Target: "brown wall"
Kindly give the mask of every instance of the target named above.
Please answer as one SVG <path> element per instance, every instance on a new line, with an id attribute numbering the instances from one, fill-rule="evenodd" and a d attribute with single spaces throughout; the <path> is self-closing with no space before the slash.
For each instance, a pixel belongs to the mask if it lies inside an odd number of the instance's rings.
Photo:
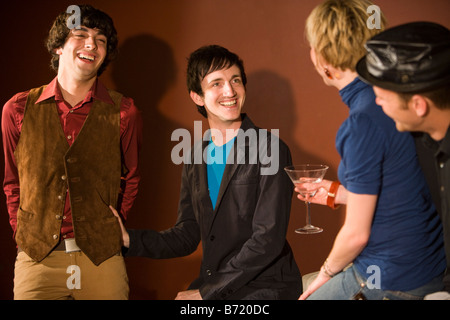
<path id="1" fill-rule="evenodd" d="M 151 228 L 159 230 L 171 227 L 175 221 L 180 182 L 181 167 L 173 164 L 170 157 L 171 150 L 178 142 L 171 142 L 171 132 L 177 128 L 193 129 L 194 120 L 201 119 L 189 97 L 185 85 L 185 65 L 188 54 L 202 45 L 216 43 L 238 53 L 244 60 L 249 81 L 246 109 L 256 124 L 267 129 L 279 129 L 281 138 L 290 146 L 295 163 L 318 162 L 331 165 L 326 178 L 335 179 L 339 158 L 334 146 L 335 134 L 348 113 L 336 90 L 325 86 L 315 71 L 309 59 L 309 48 L 304 39 L 304 20 L 319 0 L 234 0 L 220 1 L 208 0 L 122 1 L 92 0 L 90 4 L 107 12 L 114 19 L 119 35 L 121 56 L 102 76 L 102 82 L 133 98 L 142 112 L 144 120 L 144 143 L 141 160 L 142 180 L 140 191 L 127 226 L 131 228 Z M 49 56 L 43 44 L 48 30 L 55 16 L 75 1 L 47 1 L 25 3 L 18 1 L 3 3 L 0 15 L 2 42 L 0 53 L 1 73 L 0 104 L 5 103 L 13 94 L 50 82 L 55 74 L 48 68 Z M 185 289 L 198 273 L 201 256 L 200 249 L 189 257 L 158 261 L 142 258 L 128 258 L 127 263 L 132 299 L 173 299 L 178 291 Z M 335 236 L 343 220 L 344 210 L 332 211 L 324 207 L 313 206 L 313 223 L 323 227 L 325 232 L 317 235 L 296 235 L 293 230 L 304 223 L 304 205 L 294 197 L 290 224 L 287 237 L 295 253 L 296 260 L 303 274 L 317 270 L 330 250 Z M 446 0 L 375 0 L 385 13 L 391 26 L 410 21 L 425 20 L 437 22 L 450 27 L 450 2 Z M 4 194 L 0 193 L 0 299 L 11 299 L 15 248 L 6 210 Z M 0 164 L 3 168 L 3 156 Z"/>

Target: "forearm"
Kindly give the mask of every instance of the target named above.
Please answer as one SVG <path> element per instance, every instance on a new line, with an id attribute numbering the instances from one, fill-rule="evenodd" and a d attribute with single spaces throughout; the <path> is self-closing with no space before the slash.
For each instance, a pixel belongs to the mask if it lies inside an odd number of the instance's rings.
<path id="1" fill-rule="evenodd" d="M 17 225 L 17 214 L 20 203 L 20 190 L 19 179 L 16 166 L 14 160 L 9 155 L 7 151 L 5 151 L 5 174 L 3 183 L 3 187 L 6 198 L 6 205 L 9 216 L 9 221 L 14 233 L 15 233 Z"/>
<path id="2" fill-rule="evenodd" d="M 18 115 L 18 109 L 23 110 L 23 104 L 19 105 L 14 99 L 9 100 L 3 108 L 1 124 L 3 148 L 4 154 L 5 165 L 3 185 L 4 191 L 6 198 L 6 204 L 9 215 L 10 224 L 15 234 L 17 223 L 17 212 L 19 207 L 20 197 L 19 177 L 14 154 L 20 135 L 20 131 L 17 126 Z"/>
<path id="3" fill-rule="evenodd" d="M 125 220 L 128 218 L 128 215 L 133 205 L 138 193 L 138 188 L 140 177 L 138 174 L 133 175 L 133 176 L 121 179 L 121 190 L 119 207 L 122 218 Z"/>
<path id="4" fill-rule="evenodd" d="M 170 229 L 159 232 L 152 230 L 128 230 L 129 238 L 129 248 L 125 252 L 125 256 L 137 256 L 146 257 L 154 259 L 165 259 L 185 256 L 194 252 L 198 246 L 200 240 L 200 236 L 198 228 L 195 223 L 187 223 L 189 224 L 177 225 Z"/>
<path id="5" fill-rule="evenodd" d="M 139 158 L 142 141 L 142 118 L 140 113 L 134 104 L 131 99 L 126 99 L 124 98 L 122 102 L 123 104 L 121 114 L 121 143 L 122 165 L 120 210 L 121 216 L 126 220 L 130 210 L 137 196 L 140 179 L 139 164 Z"/>
<path id="6" fill-rule="evenodd" d="M 361 252 L 367 244 L 365 238 L 361 238 L 357 235 L 345 229 L 341 229 L 336 238 L 331 251 L 328 256 L 327 260 L 328 266 L 331 272 L 335 274 L 341 271 L 355 259 Z"/>
<path id="7" fill-rule="evenodd" d="M 346 205 L 347 203 L 347 195 L 348 193 L 346 189 L 343 185 L 340 185 L 337 192 L 336 191 L 336 196 L 335 203 L 338 205 Z"/>
<path id="8" fill-rule="evenodd" d="M 340 271 L 344 268 L 356 258 L 366 246 L 370 236 L 371 226 L 376 205 L 377 197 L 376 195 L 364 195 L 354 194 L 349 192 L 346 215 L 346 219 L 336 238 L 332 249 L 327 259 L 328 266 L 331 272 L 336 273 Z"/>
<path id="9" fill-rule="evenodd" d="M 6 205 L 9 216 L 9 222 L 13 231 L 14 235 L 15 235 L 16 230 L 17 226 L 17 214 L 19 206 L 20 198 L 20 189 L 18 185 L 16 186 L 10 185 L 12 184 L 9 184 L 5 185 L 4 190 L 6 197 Z"/>

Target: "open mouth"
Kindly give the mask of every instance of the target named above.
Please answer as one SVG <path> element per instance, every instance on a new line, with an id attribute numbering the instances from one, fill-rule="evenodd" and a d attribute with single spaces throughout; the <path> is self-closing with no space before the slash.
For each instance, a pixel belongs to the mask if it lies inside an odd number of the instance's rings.
<path id="1" fill-rule="evenodd" d="M 237 100 L 235 98 L 234 100 L 226 101 L 224 101 L 220 102 L 221 105 L 227 107 L 231 107 L 236 105 L 237 104 Z"/>
<path id="2" fill-rule="evenodd" d="M 79 58 L 86 61 L 93 62 L 95 60 L 95 56 L 90 55 L 82 53 L 81 53 L 77 55 L 78 57 Z"/>

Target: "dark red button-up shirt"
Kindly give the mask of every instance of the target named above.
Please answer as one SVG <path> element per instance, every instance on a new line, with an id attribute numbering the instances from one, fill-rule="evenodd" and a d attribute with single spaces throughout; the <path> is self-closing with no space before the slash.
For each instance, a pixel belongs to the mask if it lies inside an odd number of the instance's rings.
<path id="1" fill-rule="evenodd" d="M 14 151 L 19 140 L 23 119 L 25 106 L 29 91 L 16 94 L 5 104 L 2 114 L 2 134 L 5 159 L 5 166 L 4 189 L 7 201 L 7 206 L 10 218 L 10 223 L 15 234 L 17 223 L 17 212 L 19 205 L 20 193 L 19 178 L 14 156 Z M 142 121 L 141 116 L 132 99 L 123 97 L 120 108 L 120 130 L 122 158 L 125 166 L 128 170 L 126 176 L 122 177 L 123 197 L 121 208 L 121 215 L 126 219 L 138 192 L 138 185 L 140 178 L 138 168 L 139 153 L 142 137 Z M 73 107 L 64 100 L 56 77 L 46 88 L 36 102 L 40 102 L 54 96 L 61 123 L 62 129 L 69 145 L 73 143 L 81 129 L 95 99 L 106 102 L 113 103 L 105 86 L 97 79 L 84 100 Z M 73 231 L 71 210 L 68 194 L 66 194 L 65 206 L 62 223 L 61 238 L 70 238 L 74 236 Z"/>

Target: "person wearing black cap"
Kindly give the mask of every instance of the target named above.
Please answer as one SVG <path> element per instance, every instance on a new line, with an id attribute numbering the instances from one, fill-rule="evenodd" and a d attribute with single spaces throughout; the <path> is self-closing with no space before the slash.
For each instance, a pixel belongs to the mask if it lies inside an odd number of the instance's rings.
<path id="1" fill-rule="evenodd" d="M 442 227 L 417 158 L 414 141 L 410 134 L 397 131 L 393 122 L 376 104 L 372 87 L 359 79 L 355 69 L 358 61 L 366 54 L 364 43 L 382 31 L 367 27 L 367 9 L 373 3 L 363 0 L 327 0 L 313 10 L 306 21 L 306 33 L 311 49 L 311 58 L 316 70 L 326 84 L 338 89 L 342 100 L 348 107 L 348 117 L 342 124 L 336 136 L 336 147 L 341 159 L 338 170 L 339 186 L 335 190 L 336 182 L 322 180 L 321 187 L 309 201 L 325 205 L 346 204 L 345 218 L 331 249 L 317 276 L 299 298 L 312 300 L 341 299 L 420 299 L 443 288 L 442 279 L 446 264 L 442 236 Z M 384 23 L 380 23 L 380 28 L 384 28 Z"/>
<path id="2" fill-rule="evenodd" d="M 357 72 L 362 80 L 374 86 L 377 104 L 381 106 L 384 112 L 395 121 L 398 131 L 412 131 L 416 139 L 416 147 L 420 162 L 424 171 L 435 203 L 443 224 L 445 249 L 447 262 L 447 270 L 444 278 L 445 290 L 450 293 L 450 109 L 450 31 L 442 25 L 429 22 L 413 22 L 391 28 L 371 38 L 365 45 L 368 52 L 357 64 Z"/>

